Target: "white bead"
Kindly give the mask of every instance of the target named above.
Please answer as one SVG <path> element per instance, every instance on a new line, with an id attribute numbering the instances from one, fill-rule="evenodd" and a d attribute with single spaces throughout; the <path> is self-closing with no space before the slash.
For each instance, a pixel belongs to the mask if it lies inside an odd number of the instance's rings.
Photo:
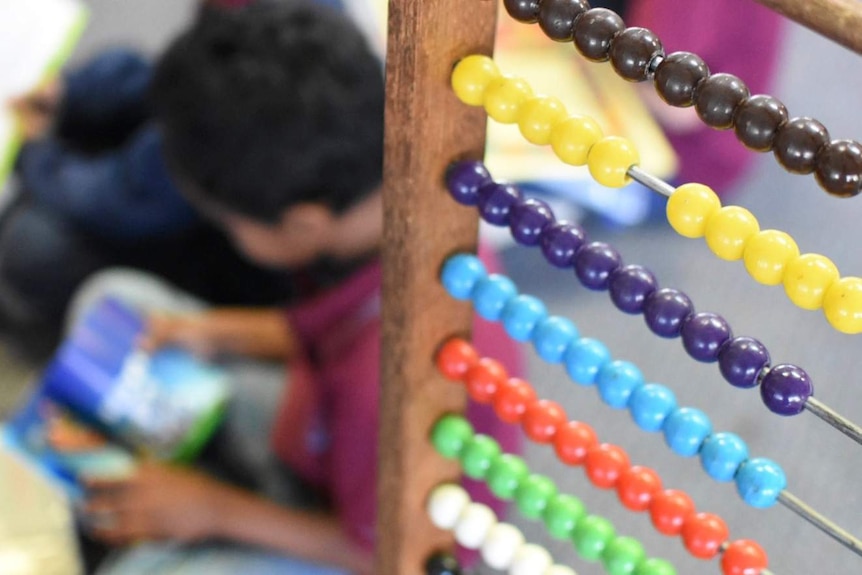
<path id="1" fill-rule="evenodd" d="M 487 565 L 498 570 L 504 570 L 510 567 L 519 548 L 524 544 L 525 540 L 520 530 L 508 523 L 498 523 L 489 530 L 481 547 L 481 556 Z"/>
<path id="2" fill-rule="evenodd" d="M 470 498 L 467 492 L 461 486 L 453 484 L 441 484 L 432 491 L 427 503 L 427 511 L 432 523 L 440 529 L 449 530 L 453 529 L 457 522 L 459 517 L 465 508 L 470 502 Z"/>
<path id="3" fill-rule="evenodd" d="M 544 575 L 544 572 L 554 563 L 549 551 L 538 545 L 528 543 L 521 546 L 515 555 L 514 560 L 509 570 L 509 575 Z"/>
<path id="4" fill-rule="evenodd" d="M 464 509 L 458 519 L 454 528 L 454 534 L 456 541 L 464 547 L 471 550 L 479 549 L 485 539 L 488 532 L 497 522 L 496 514 L 486 505 L 479 503 L 469 503 Z"/>
<path id="5" fill-rule="evenodd" d="M 553 565 L 544 572 L 543 575 L 577 575 L 576 571 L 569 567 L 557 564 Z"/>

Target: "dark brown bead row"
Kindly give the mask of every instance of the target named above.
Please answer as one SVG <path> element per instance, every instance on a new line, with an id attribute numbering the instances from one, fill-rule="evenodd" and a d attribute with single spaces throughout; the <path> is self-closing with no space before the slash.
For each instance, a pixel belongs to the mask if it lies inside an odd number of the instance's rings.
<path id="1" fill-rule="evenodd" d="M 786 107 L 775 97 L 764 95 L 751 95 L 745 83 L 734 75 L 723 73 L 711 74 L 707 65 L 699 56 L 688 52 L 676 52 L 666 56 L 660 39 L 648 29 L 635 27 L 627 28 L 619 14 L 603 8 L 590 8 L 588 0 L 504 0 L 504 5 L 510 16 L 523 23 L 538 23 L 547 36 L 559 42 L 573 41 L 578 51 L 587 59 L 594 62 L 610 61 L 617 74 L 628 81 L 639 82 L 653 79 L 657 94 L 670 105 L 677 107 L 694 107 L 702 121 L 713 128 L 724 130 L 734 129 L 738 139 L 750 149 L 762 152 L 773 151 L 778 162 L 789 172 L 799 174 L 814 173 L 819 185 L 832 195 L 847 197 L 858 195 L 862 189 L 862 144 L 849 140 L 830 140 L 826 127 L 811 118 L 789 118 Z"/>

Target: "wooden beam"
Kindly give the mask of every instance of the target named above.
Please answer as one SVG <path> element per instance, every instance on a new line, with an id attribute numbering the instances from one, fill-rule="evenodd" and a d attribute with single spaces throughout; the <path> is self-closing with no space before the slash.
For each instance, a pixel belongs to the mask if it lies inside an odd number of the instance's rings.
<path id="1" fill-rule="evenodd" d="M 421 575 L 426 557 L 436 549 L 452 547 L 451 538 L 431 525 L 425 512 L 425 500 L 431 489 L 441 481 L 458 478 L 458 468 L 436 455 L 429 441 L 429 431 L 438 417 L 445 412 L 463 412 L 466 402 L 463 390 L 437 375 L 432 358 L 439 344 L 449 335 L 469 332 L 472 314 L 468 305 L 451 301 L 438 282 L 438 274 L 445 257 L 457 251 L 476 249 L 478 222 L 476 212 L 459 206 L 448 198 L 444 186 L 444 171 L 451 161 L 465 157 L 482 158 L 484 148 L 485 116 L 481 108 L 471 108 L 457 101 L 449 85 L 450 72 L 459 58 L 471 53 L 492 54 L 497 2 L 485 0 L 390 0 L 389 14 L 384 181 L 384 199 L 382 383 L 378 501 L 378 538 L 375 575 Z"/>
<path id="2" fill-rule="evenodd" d="M 862 3 L 858 0 L 754 0 L 759 3 L 786 16 L 787 17 L 862 55 Z"/>

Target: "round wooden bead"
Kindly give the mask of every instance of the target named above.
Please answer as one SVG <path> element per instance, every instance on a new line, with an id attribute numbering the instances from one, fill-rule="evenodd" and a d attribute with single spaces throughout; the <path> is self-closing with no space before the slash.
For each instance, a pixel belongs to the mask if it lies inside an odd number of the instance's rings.
<path id="1" fill-rule="evenodd" d="M 641 543 L 634 538 L 622 536 L 618 536 L 609 542 L 602 554 L 602 562 L 609 575 L 631 575 L 635 569 L 645 558 L 645 551 Z"/>
<path id="2" fill-rule="evenodd" d="M 762 230 L 749 238 L 745 243 L 743 254 L 743 259 L 746 269 L 753 279 L 762 284 L 769 285 L 777 285 L 782 283 L 786 266 L 789 261 L 799 256 L 799 249 L 793 238 L 784 232 L 777 230 Z"/>
<path id="3" fill-rule="evenodd" d="M 823 304 L 823 311 L 828 321 L 834 328 L 843 333 L 852 334 L 862 333 L 862 278 L 854 277 L 844 277 L 833 282 L 824 295 Z"/>
<path id="4" fill-rule="evenodd" d="M 766 406 L 774 413 L 787 416 L 797 414 L 803 411 L 807 400 L 813 393 L 813 385 L 807 373 L 800 367 L 789 364 L 781 364 L 771 368 L 762 379 L 760 389 L 762 398 Z"/>
<path id="5" fill-rule="evenodd" d="M 759 341 L 753 338 L 745 336 L 739 336 L 731 339 L 720 348 L 718 356 L 719 368 L 725 380 L 735 387 L 744 388 L 756 387 L 759 383 L 758 378 L 762 370 L 770 364 L 770 357 L 766 347 Z"/>
<path id="6" fill-rule="evenodd" d="M 631 394 L 634 390 L 643 385 L 644 381 L 642 373 L 635 365 L 630 362 L 618 360 L 614 360 L 603 365 L 596 378 L 596 384 L 600 397 L 604 403 L 613 408 L 620 409 L 626 408 Z"/>
<path id="7" fill-rule="evenodd" d="M 490 437 L 485 435 L 477 434 L 467 441 L 459 456 L 464 475 L 473 479 L 484 479 L 491 465 L 501 453 L 501 449 L 497 441 Z"/>
<path id="8" fill-rule="evenodd" d="M 517 122 L 522 136 L 528 141 L 537 145 L 546 145 L 550 143 L 552 130 L 555 125 L 566 117 L 566 109 L 558 98 L 541 96 L 532 98 L 523 103 L 520 108 Z"/>
<path id="9" fill-rule="evenodd" d="M 665 420 L 662 428 L 667 445 L 677 454 L 684 457 L 691 457 L 698 454 L 704 441 L 712 432 L 712 425 L 707 415 L 698 409 L 687 407 L 682 407 L 671 412 Z"/>
<path id="10" fill-rule="evenodd" d="M 719 129 L 728 129 L 733 127 L 734 115 L 736 110 L 749 95 L 749 90 L 742 80 L 734 75 L 723 73 L 711 75 L 699 83 L 695 90 L 694 100 L 695 108 L 702 121 L 712 127 Z"/>
<path id="11" fill-rule="evenodd" d="M 512 500 L 521 482 L 529 475 L 529 470 L 525 462 L 520 457 L 504 453 L 495 459 L 488 471 L 485 478 L 488 488 L 496 497 L 506 500 Z"/>
<path id="12" fill-rule="evenodd" d="M 539 299 L 529 295 L 522 294 L 511 298 L 506 304 L 501 314 L 501 321 L 508 335 L 513 339 L 520 342 L 526 342 L 530 340 L 536 325 L 548 316 L 546 307 Z"/>
<path id="13" fill-rule="evenodd" d="M 447 553 L 438 553 L 431 556 L 425 564 L 425 575 L 462 575 L 461 567 L 457 559 L 453 556 Z"/>
<path id="14" fill-rule="evenodd" d="M 664 559 L 652 558 L 648 558 L 638 565 L 632 575 L 677 575 L 677 572 L 671 563 Z"/>
<path id="15" fill-rule="evenodd" d="M 693 501 L 685 492 L 669 489 L 654 494 L 649 508 L 651 520 L 656 530 L 665 535 L 674 536 L 679 534 L 686 519 L 696 511 Z"/>
<path id="16" fill-rule="evenodd" d="M 498 226 L 508 226 L 509 216 L 512 206 L 522 198 L 522 194 L 516 186 L 506 183 L 500 183 L 491 181 L 480 186 L 477 192 L 478 196 L 478 204 L 480 216 L 488 223 Z"/>
<path id="17" fill-rule="evenodd" d="M 649 295 L 644 301 L 643 312 L 645 321 L 650 330 L 657 335 L 667 338 L 674 338 L 679 336 L 683 320 L 695 311 L 691 300 L 681 291 L 671 288 L 662 288 Z"/>
<path id="18" fill-rule="evenodd" d="M 815 176 L 819 184 L 830 194 L 841 197 L 850 197 L 858 195 L 862 189 L 862 145 L 855 141 L 849 140 L 834 140 L 819 150 L 816 159 Z"/>
<path id="19" fill-rule="evenodd" d="M 463 487 L 453 484 L 442 484 L 433 489 L 429 497 L 426 506 L 429 517 L 432 523 L 437 527 L 444 530 L 450 530 L 454 528 L 461 514 L 470 501 L 470 497 Z"/>
<path id="20" fill-rule="evenodd" d="M 558 158 L 569 165 L 582 166 L 587 164 L 590 150 L 594 144 L 604 137 L 602 129 L 595 120 L 587 116 L 571 115 L 557 123 L 552 128 L 550 138 L 551 147 Z"/>
<path id="21" fill-rule="evenodd" d="M 699 238 L 705 234 L 706 224 L 711 215 L 722 207 L 720 200 L 713 190 L 705 185 L 694 183 L 680 185 L 669 198 L 666 205 L 666 213 L 668 221 L 675 231 L 682 236 L 690 238 Z"/>
<path id="22" fill-rule="evenodd" d="M 501 77 L 499 70 L 491 58 L 481 55 L 470 55 L 459 61 L 454 68 L 451 78 L 451 83 L 456 96 L 464 103 L 474 106 L 483 106 L 485 99 L 485 93 L 490 84 Z"/>
<path id="23" fill-rule="evenodd" d="M 607 545 L 616 537 L 616 531 L 612 524 L 605 518 L 593 515 L 588 515 L 579 521 L 574 530 L 572 536 L 576 551 L 582 559 L 589 561 L 599 561 Z"/>
<path id="24" fill-rule="evenodd" d="M 774 97 L 766 95 L 753 95 L 743 101 L 735 112 L 734 125 L 737 137 L 747 147 L 754 150 L 764 152 L 771 150 L 778 129 L 788 118 L 788 113 L 784 104 Z"/>
<path id="25" fill-rule="evenodd" d="M 554 214 L 546 202 L 533 198 L 526 198 L 517 201 L 511 206 L 509 216 L 509 225 L 512 237 L 518 243 L 525 246 L 531 246 L 538 245 L 541 240 L 541 236 L 543 229 L 554 222 Z"/>
<path id="26" fill-rule="evenodd" d="M 604 489 L 609 489 L 615 487 L 622 473 L 630 467 L 630 461 L 626 452 L 618 446 L 605 443 L 590 448 L 587 452 L 584 462 L 584 470 L 591 483 L 597 487 Z"/>
<path id="27" fill-rule="evenodd" d="M 641 466 L 634 466 L 622 471 L 616 483 L 616 490 L 621 503 L 628 509 L 632 511 L 641 512 L 648 509 L 653 496 L 662 489 L 662 481 L 656 472 L 649 468 Z"/>
<path id="28" fill-rule="evenodd" d="M 661 42 L 657 35 L 650 30 L 638 27 L 631 27 L 622 31 L 613 38 L 609 53 L 610 62 L 617 74 L 628 81 L 639 82 L 646 80 L 649 76 L 649 66 L 653 59 L 664 55 L 664 50 Z"/>
<path id="29" fill-rule="evenodd" d="M 759 544 L 754 541 L 742 539 L 729 543 L 723 552 L 721 559 L 721 566 L 723 575 L 760 575 L 768 566 L 768 559 L 766 553 Z"/>
<path id="30" fill-rule="evenodd" d="M 520 483 L 515 495 L 515 501 L 520 512 L 523 516 L 529 519 L 541 519 L 546 508 L 551 499 L 556 496 L 558 492 L 556 484 L 546 476 L 538 474 L 531 474 Z"/>
<path id="31" fill-rule="evenodd" d="M 588 451 L 598 444 L 598 438 L 593 428 L 587 424 L 577 421 L 569 421 L 557 427 L 557 432 L 554 437 L 554 448 L 558 457 L 563 463 L 574 466 L 584 463 Z"/>
<path id="32" fill-rule="evenodd" d="M 591 8 L 587 0 L 542 0 L 539 7 L 538 20 L 539 26 L 546 35 L 553 40 L 560 42 L 572 41 L 574 37 L 575 20 Z"/>
<path id="33" fill-rule="evenodd" d="M 504 124 L 512 124 L 517 122 L 521 106 L 524 102 L 533 97 L 532 89 L 523 79 L 509 76 L 503 76 L 491 81 L 485 90 L 484 97 L 484 107 L 488 115 L 495 120 Z"/>
<path id="34" fill-rule="evenodd" d="M 735 480 L 738 493 L 747 504 L 756 508 L 765 508 L 770 507 L 776 503 L 779 495 L 786 487 L 786 476 L 780 466 L 771 460 L 764 458 L 752 458 L 743 463 L 738 470 Z"/>
<path id="35" fill-rule="evenodd" d="M 819 121 L 806 117 L 797 117 L 789 120 L 778 128 L 773 144 L 774 155 L 781 165 L 789 172 L 799 174 L 808 174 L 814 171 L 818 152 L 829 142 L 829 135 L 827 130 Z"/>
<path id="36" fill-rule="evenodd" d="M 532 24 L 537 22 L 539 10 L 539 0 L 504 0 L 504 6 L 508 14 L 514 19 L 523 23 Z"/>
<path id="37" fill-rule="evenodd" d="M 545 259 L 552 265 L 559 268 L 573 267 L 576 253 L 586 240 L 586 234 L 581 226 L 564 222 L 556 222 L 543 229 L 540 245 Z"/>
<path id="38" fill-rule="evenodd" d="M 614 248 L 603 242 L 592 242 L 580 248 L 575 258 L 575 274 L 584 286 L 592 290 L 604 290 L 608 288 L 609 278 L 612 272 L 619 268 L 622 263 L 622 258 Z"/>
<path id="39" fill-rule="evenodd" d="M 519 529 L 508 523 L 501 522 L 493 526 L 488 532 L 480 550 L 483 561 L 493 569 L 502 570 L 508 569 L 512 564 L 519 548 L 525 544 L 525 538 Z"/>
<path id="40" fill-rule="evenodd" d="M 498 391 L 493 400 L 493 406 L 495 413 L 499 419 L 506 423 L 516 424 L 520 422 L 528 406 L 537 401 L 537 396 L 533 388 L 526 381 L 516 379 L 510 381 L 509 385 Z"/>
<path id="41" fill-rule="evenodd" d="M 475 206 L 479 203 L 478 190 L 480 186 L 490 181 L 491 177 L 484 164 L 478 161 L 464 161 L 451 165 L 446 171 L 446 184 L 452 198 L 462 205 Z"/>
<path id="42" fill-rule="evenodd" d="M 564 360 L 567 373 L 574 382 L 586 386 L 593 385 L 600 370 L 611 358 L 610 352 L 604 344 L 597 340 L 589 338 L 580 338 L 571 344 L 565 353 Z"/>
<path id="43" fill-rule="evenodd" d="M 688 517 L 684 522 L 681 533 L 685 547 L 694 556 L 701 559 L 711 559 L 718 553 L 722 544 L 728 539 L 729 530 L 725 522 L 719 516 L 709 513 L 697 513 Z"/>
<path id="44" fill-rule="evenodd" d="M 527 543 L 518 548 L 509 570 L 509 575 L 543 575 L 546 570 L 552 565 L 553 560 L 549 552 L 541 546 L 535 544 Z"/>
<path id="45" fill-rule="evenodd" d="M 488 403 L 492 400 L 498 389 L 504 385 L 508 378 L 508 374 L 501 363 L 491 358 L 481 358 L 464 373 L 464 382 L 470 396 L 475 401 L 479 403 Z"/>
<path id="46" fill-rule="evenodd" d="M 628 169 L 640 162 L 639 154 L 628 139 L 615 136 L 608 136 L 595 143 L 589 151 L 587 164 L 591 175 L 598 183 L 607 187 L 616 188 L 623 187 L 631 181 L 627 173 Z"/>
<path id="47" fill-rule="evenodd" d="M 544 523 L 547 528 L 550 535 L 554 538 L 563 540 L 569 539 L 573 531 L 579 520 L 585 516 L 586 512 L 585 508 L 581 500 L 576 497 L 565 494 L 557 494 L 549 500 L 543 514 Z"/>
<path id="48" fill-rule="evenodd" d="M 577 21 L 574 28 L 574 42 L 577 49 L 586 59 L 596 62 L 603 62 L 609 60 L 609 52 L 613 38 L 624 29 L 625 25 L 621 17 L 613 11 L 602 8 L 592 8 L 583 14 Z"/>
<path id="49" fill-rule="evenodd" d="M 517 294 L 517 288 L 513 281 L 507 277 L 499 274 L 492 274 L 477 281 L 471 292 L 471 299 L 476 313 L 488 321 L 499 321 L 503 310 L 507 302 Z"/>
<path id="50" fill-rule="evenodd" d="M 725 482 L 733 480 L 740 465 L 748 459 L 748 448 L 745 442 L 735 434 L 726 432 L 719 432 L 708 436 L 704 441 L 700 451 L 701 465 L 709 476 L 717 481 Z"/>
<path id="51" fill-rule="evenodd" d="M 566 318 L 555 316 L 550 316 L 538 324 L 534 330 L 531 338 L 535 349 L 540 358 L 549 363 L 558 363 L 562 362 L 566 351 L 572 342 L 580 336 L 575 324 Z"/>
<path id="52" fill-rule="evenodd" d="M 461 338 L 453 338 L 448 340 L 441 346 L 436 355 L 436 365 L 441 374 L 448 379 L 454 381 L 458 381 L 462 380 L 468 369 L 477 363 L 479 359 L 475 348 L 468 342 Z"/>
<path id="53" fill-rule="evenodd" d="M 633 420 L 643 431 L 656 432 L 661 430 L 668 415 L 677 409 L 677 402 L 674 394 L 668 387 L 654 383 L 647 383 L 635 389 L 630 396 L 628 406 Z"/>
<path id="54" fill-rule="evenodd" d="M 724 318 L 712 312 L 697 312 L 687 317 L 683 322 L 681 329 L 682 342 L 686 351 L 692 358 L 702 362 L 708 363 L 717 361 L 719 352 L 722 346 L 732 335 L 731 329 Z"/>
<path id="55" fill-rule="evenodd" d="M 694 105 L 694 97 L 695 87 L 703 80 L 709 76 L 709 69 L 705 62 L 697 55 L 689 52 L 675 52 L 670 54 L 661 61 L 655 70 L 654 83 L 656 89 L 661 98 L 670 105 L 678 107 L 689 107 Z"/>
<path id="56" fill-rule="evenodd" d="M 826 292 L 833 282 L 839 278 L 839 271 L 833 262 L 827 257 L 817 254 L 803 254 L 787 262 L 783 280 L 785 291 L 792 302 L 802 309 L 815 310 L 821 307 Z"/>
<path id="57" fill-rule="evenodd" d="M 459 457 L 466 444 L 473 435 L 474 431 L 471 424 L 461 416 L 452 414 L 447 414 L 440 418 L 435 424 L 432 430 L 431 440 L 435 448 L 443 457 L 451 459 Z"/>
<path id="58" fill-rule="evenodd" d="M 535 442 L 544 444 L 551 443 L 558 429 L 568 421 L 564 410 L 558 403 L 548 400 L 540 400 L 529 405 L 521 419 L 521 425 L 526 435 Z"/>
<path id="59" fill-rule="evenodd" d="M 441 282 L 446 290 L 453 298 L 461 300 L 469 299 L 472 290 L 478 280 L 487 276 L 487 272 L 483 263 L 475 256 L 471 254 L 457 254 L 447 259 L 441 271 Z"/>
<path id="60" fill-rule="evenodd" d="M 609 277 L 609 294 L 614 305 L 623 312 L 631 314 L 638 314 L 643 311 L 646 299 L 657 289 L 657 282 L 652 272 L 640 265 L 626 265 L 615 270 Z"/>
<path id="61" fill-rule="evenodd" d="M 706 223 L 705 238 L 707 245 L 714 254 L 721 259 L 729 261 L 737 260 L 743 257 L 745 246 L 749 238 L 759 232 L 759 223 L 753 214 L 746 209 L 738 206 L 726 206 L 712 213 Z"/>
<path id="62" fill-rule="evenodd" d="M 456 522 L 453 532 L 456 541 L 464 548 L 474 550 L 479 549 L 485 539 L 488 532 L 498 522 L 495 514 L 487 505 L 480 503 L 472 502 L 467 504 Z"/>

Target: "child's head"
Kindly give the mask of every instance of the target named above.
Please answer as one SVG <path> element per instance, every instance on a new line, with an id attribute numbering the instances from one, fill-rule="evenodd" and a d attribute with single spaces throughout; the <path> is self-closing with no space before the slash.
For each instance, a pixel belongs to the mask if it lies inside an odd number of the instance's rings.
<path id="1" fill-rule="evenodd" d="M 230 11 L 204 10 L 194 26 L 175 41 L 157 64 L 152 90 L 155 112 L 163 133 L 165 154 L 183 190 L 204 211 L 223 224 L 242 249 L 255 260 L 270 265 L 300 265 L 325 254 L 324 238 L 341 215 L 375 190 L 381 181 L 384 95 L 381 65 L 351 21 L 327 8 L 301 2 L 259 1 L 245 8 Z"/>

